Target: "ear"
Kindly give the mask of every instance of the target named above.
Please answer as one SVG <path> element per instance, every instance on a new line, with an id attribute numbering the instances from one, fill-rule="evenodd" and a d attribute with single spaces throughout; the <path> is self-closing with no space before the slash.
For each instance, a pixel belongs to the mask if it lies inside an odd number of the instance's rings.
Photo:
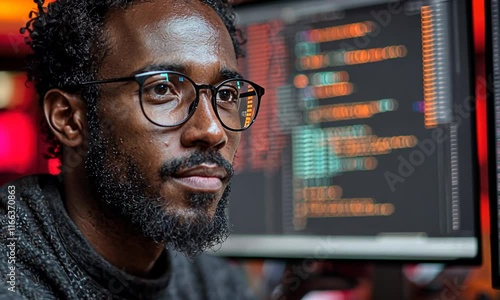
<path id="1" fill-rule="evenodd" d="M 78 95 L 71 94 L 58 89 L 52 89 L 45 94 L 43 106 L 45 117 L 53 133 L 62 144 L 69 147 L 76 147 L 81 145 L 84 140 L 84 137 L 86 133 L 86 128 L 85 113 L 86 109 L 85 105 Z"/>

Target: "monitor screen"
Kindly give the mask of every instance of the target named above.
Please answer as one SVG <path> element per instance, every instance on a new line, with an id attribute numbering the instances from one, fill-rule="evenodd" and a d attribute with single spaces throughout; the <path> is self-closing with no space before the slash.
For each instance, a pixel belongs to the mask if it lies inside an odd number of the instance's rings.
<path id="1" fill-rule="evenodd" d="M 233 257 L 248 257 L 470 262 L 478 261 L 480 253 L 479 244 L 476 142 L 474 134 L 474 86 L 470 2 L 461 0 L 450 1 L 432 0 L 405 1 L 365 0 L 315 0 L 289 1 L 262 1 L 237 8 L 239 24 L 246 36 L 246 57 L 239 62 L 244 75 L 266 89 L 256 121 L 248 131 L 243 133 L 236 160 L 228 213 L 232 225 L 232 235 L 215 253 Z"/>
<path id="2" fill-rule="evenodd" d="M 500 50 L 500 2 L 497 0 L 486 0 L 486 18 L 487 22 L 486 31 L 486 72 L 489 90 L 487 95 L 488 143 L 489 190 L 490 212 L 490 230 L 491 260 L 492 282 L 494 287 L 500 288 L 500 244 L 500 186 L 500 62 L 499 58 Z"/>

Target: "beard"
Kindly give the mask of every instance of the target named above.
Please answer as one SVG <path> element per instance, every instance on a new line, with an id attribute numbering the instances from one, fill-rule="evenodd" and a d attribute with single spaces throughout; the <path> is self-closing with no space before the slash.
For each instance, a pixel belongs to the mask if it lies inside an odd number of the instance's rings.
<path id="1" fill-rule="evenodd" d="M 89 148 L 88 155 L 85 159 L 85 165 L 91 182 L 95 188 L 100 198 L 100 205 L 105 217 L 110 218 L 118 218 L 126 222 L 132 230 L 158 243 L 165 243 L 167 247 L 183 253 L 189 258 L 193 258 L 201 252 L 226 240 L 229 234 L 229 224 L 226 212 L 230 190 L 229 180 L 213 216 L 210 215 L 209 210 L 217 200 L 216 195 L 207 193 L 187 193 L 178 197 L 183 199 L 166 199 L 160 195 L 161 185 L 154 185 L 149 184 L 138 163 L 136 158 L 128 153 L 123 153 L 111 134 L 102 131 L 96 118 L 89 118 Z M 159 168 L 157 173 L 162 183 L 168 180 L 181 168 L 187 168 L 204 163 L 215 164 L 225 169 L 229 179 L 234 173 L 232 165 L 223 158 L 221 154 L 215 151 L 198 151 L 189 156 L 165 161 Z M 188 208 L 178 208 L 172 207 L 172 203 L 187 200 Z"/>

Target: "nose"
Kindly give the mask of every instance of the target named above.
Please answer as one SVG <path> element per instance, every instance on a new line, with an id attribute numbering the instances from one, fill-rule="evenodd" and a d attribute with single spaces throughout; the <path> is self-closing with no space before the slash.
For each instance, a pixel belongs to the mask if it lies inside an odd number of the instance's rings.
<path id="1" fill-rule="evenodd" d="M 218 150 L 225 146 L 228 138 L 225 130 L 214 111 L 209 95 L 205 92 L 200 91 L 200 97 L 198 105 L 194 113 L 191 117 L 182 127 L 181 143 L 185 147 L 198 147 L 202 149 L 207 149 L 214 148 Z"/>

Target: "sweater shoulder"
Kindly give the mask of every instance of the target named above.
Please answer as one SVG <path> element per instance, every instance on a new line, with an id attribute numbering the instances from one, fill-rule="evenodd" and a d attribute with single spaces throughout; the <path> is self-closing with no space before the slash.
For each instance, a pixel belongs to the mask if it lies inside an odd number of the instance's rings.
<path id="1" fill-rule="evenodd" d="M 249 285 L 243 269 L 236 263 L 234 263 L 223 257 L 219 257 L 204 253 L 193 260 L 189 260 L 184 255 L 176 253 L 173 257 L 174 276 L 180 273 L 185 273 L 177 278 L 183 278 L 188 281 L 183 283 L 178 281 L 174 285 L 194 286 L 200 292 L 209 299 L 256 299 Z"/>
<path id="2" fill-rule="evenodd" d="M 10 199 L 10 203 L 16 203 L 24 204 L 33 200 L 37 200 L 43 197 L 43 193 L 42 189 L 46 186 L 51 186 L 55 187 L 57 185 L 58 181 L 57 177 L 52 175 L 44 174 L 34 175 L 19 178 L 4 185 L 0 187 L 0 206 L 5 207 Z"/>

